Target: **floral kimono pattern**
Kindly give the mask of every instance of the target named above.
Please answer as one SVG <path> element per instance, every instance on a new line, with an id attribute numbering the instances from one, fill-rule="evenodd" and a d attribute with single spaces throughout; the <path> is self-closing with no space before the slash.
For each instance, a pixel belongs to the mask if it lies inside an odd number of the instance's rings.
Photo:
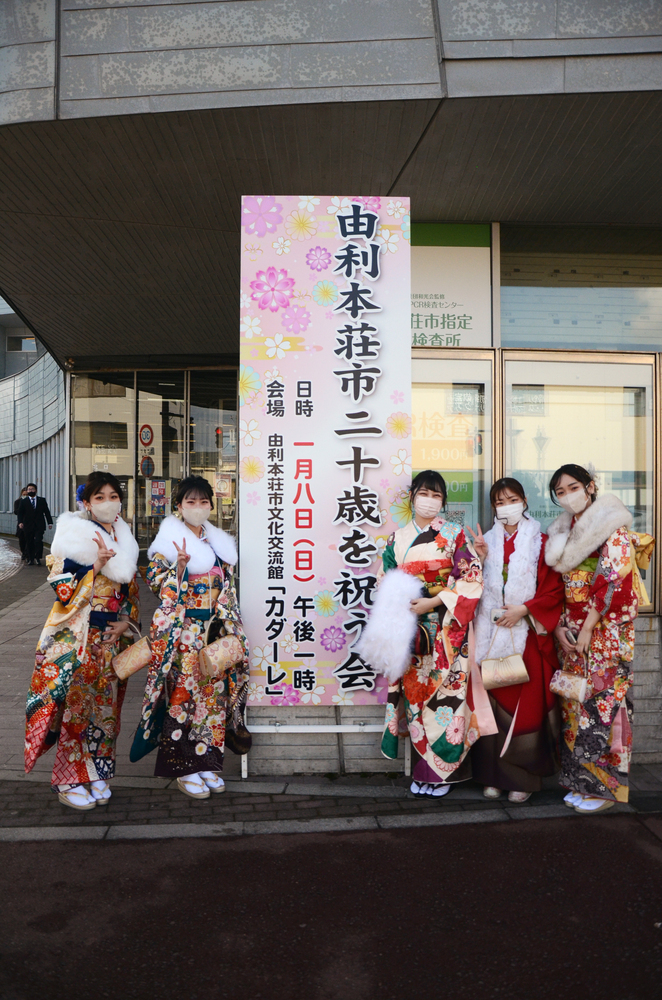
<path id="1" fill-rule="evenodd" d="M 175 777 L 207 770 L 222 771 L 225 744 L 236 753 L 247 753 L 250 748 L 250 736 L 243 720 L 248 687 L 248 644 L 243 631 L 234 584 L 233 567 L 217 560 L 210 572 L 195 576 L 185 571 L 178 587 L 176 563 L 172 565 L 158 552 L 150 561 L 146 576 L 148 584 L 160 598 L 161 603 L 154 615 L 151 627 L 152 660 L 149 666 L 140 722 L 129 757 L 134 762 L 158 746 L 155 775 Z M 222 635 L 235 634 L 243 644 L 246 658 L 223 677 L 203 678 L 199 672 L 198 655 L 202 647 Z"/>
<path id="2" fill-rule="evenodd" d="M 436 518 L 427 529 L 420 530 L 413 521 L 390 536 L 383 555 L 383 571 L 398 567 L 420 579 L 427 597 L 442 595 L 443 621 L 436 610 L 418 619 L 430 638 L 431 654 L 414 652 L 410 666 L 400 681 L 389 686 L 382 751 L 386 757 L 397 758 L 398 740 L 409 732 L 415 759 L 413 776 L 417 781 L 437 783 L 463 780 L 470 776 L 470 765 L 465 769 L 460 768 L 471 746 L 479 737 L 469 678 L 469 628 L 482 593 L 482 576 L 481 565 L 472 545 L 459 525 Z"/>
<path id="3" fill-rule="evenodd" d="M 35 666 L 28 693 L 26 713 L 25 770 L 31 771 L 38 757 L 56 744 L 52 786 L 71 786 L 95 780 L 113 778 L 115 771 L 115 751 L 126 684 L 118 680 L 111 661 L 130 641 L 128 637 L 113 645 L 102 645 L 103 620 L 116 620 L 118 615 L 128 616 L 136 623 L 139 617 L 138 586 L 135 578 L 128 584 L 118 584 L 100 573 L 95 577 L 92 569 L 49 554 L 46 560 L 50 573 L 48 579 L 57 596 L 37 645 Z"/>
<path id="4" fill-rule="evenodd" d="M 575 569 L 563 574 L 565 601 L 561 624 L 578 632 L 590 609 L 595 608 L 601 616 L 593 631 L 588 654 L 588 673 L 592 694 L 584 704 L 562 699 L 561 784 L 579 793 L 624 802 L 628 800 L 628 779 L 632 748 L 632 728 L 633 708 L 631 690 L 633 681 L 634 623 L 638 611 L 637 585 L 633 576 L 639 576 L 632 556 L 630 531 L 625 527 L 616 530 L 599 549 L 583 560 Z M 571 656 L 566 659 L 565 669 L 582 675 L 584 668 L 581 658 Z"/>

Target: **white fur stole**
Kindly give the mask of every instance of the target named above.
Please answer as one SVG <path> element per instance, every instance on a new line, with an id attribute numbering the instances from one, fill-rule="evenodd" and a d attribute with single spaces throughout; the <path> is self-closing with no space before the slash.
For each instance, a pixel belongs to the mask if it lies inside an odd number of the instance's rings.
<path id="1" fill-rule="evenodd" d="M 416 634 L 418 617 L 410 608 L 410 601 L 421 596 L 423 588 L 419 579 L 397 568 L 388 571 L 381 580 L 368 621 L 359 640 L 354 647 L 361 657 L 376 671 L 384 675 L 392 685 L 402 677 L 411 664 L 411 646 Z"/>
<path id="2" fill-rule="evenodd" d="M 565 511 L 548 526 L 548 540 L 545 553 L 545 562 L 560 574 L 566 573 L 578 566 L 604 543 L 620 527 L 630 527 L 633 519 L 632 515 L 619 498 L 612 494 L 606 494 L 597 498 L 583 513 L 571 528 L 573 516 L 570 512 Z"/>
<path id="3" fill-rule="evenodd" d="M 177 561 L 177 551 L 175 543 L 181 548 L 184 539 L 186 543 L 186 551 L 191 557 L 187 567 L 190 575 L 199 575 L 209 572 L 215 563 L 217 555 L 224 563 L 235 565 L 237 561 L 237 549 L 233 538 L 225 532 L 207 522 L 203 523 L 206 538 L 198 538 L 186 523 L 173 515 L 168 515 L 161 523 L 158 533 L 149 547 L 147 555 L 150 559 L 157 554 L 163 555 L 171 565 Z"/>
<path id="4" fill-rule="evenodd" d="M 489 653 L 490 657 L 504 657 L 512 654 L 514 641 L 515 651 L 522 654 L 526 644 L 528 625 L 523 619 L 512 630 L 491 624 L 490 615 L 491 609 L 501 607 L 505 604 L 524 604 L 534 596 L 537 588 L 537 572 L 542 540 L 540 524 L 536 519 L 523 517 L 520 523 L 515 537 L 514 550 L 508 565 L 508 578 L 504 588 L 503 577 L 504 547 L 506 535 L 503 525 L 495 518 L 494 527 L 484 535 L 488 545 L 488 555 L 483 566 L 483 577 L 484 587 L 476 620 L 476 660 L 479 664 Z"/>
<path id="5" fill-rule="evenodd" d="M 51 554 L 62 559 L 69 559 L 85 566 L 93 565 L 97 558 L 99 548 L 93 537 L 97 532 L 101 534 L 109 549 L 114 549 L 116 553 L 104 566 L 102 574 L 115 583 L 129 583 L 136 574 L 139 551 L 139 547 L 127 523 L 119 516 L 112 522 L 117 541 L 107 537 L 100 525 L 82 512 L 64 512 L 58 517 L 53 541 L 51 545 Z"/>

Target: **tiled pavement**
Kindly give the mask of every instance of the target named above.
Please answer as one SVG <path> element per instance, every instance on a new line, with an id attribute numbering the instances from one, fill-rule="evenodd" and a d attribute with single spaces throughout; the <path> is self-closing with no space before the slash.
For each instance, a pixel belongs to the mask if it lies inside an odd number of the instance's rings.
<path id="1" fill-rule="evenodd" d="M 49 753 L 40 759 L 29 777 L 23 773 L 24 705 L 36 642 L 52 600 L 51 586 L 41 583 L 34 592 L 0 609 L 0 840 L 81 837 L 104 838 L 190 836 L 212 836 L 311 830 L 370 829 L 455 823 L 506 821 L 576 815 L 562 804 L 562 791 L 554 779 L 545 782 L 546 788 L 523 805 L 510 805 L 506 799 L 486 801 L 479 787 L 469 782 L 456 787 L 444 800 L 420 800 L 408 794 L 408 779 L 374 775 L 327 778 L 251 779 L 240 781 L 238 757 L 227 754 L 226 792 L 198 802 L 180 794 L 173 782 L 153 777 L 150 756 L 135 765 L 128 762 L 128 747 L 138 719 L 142 690 L 140 682 L 129 683 L 118 747 L 118 775 L 113 784 L 113 796 L 109 804 L 82 814 L 61 805 L 49 787 L 51 762 Z M 623 811 L 662 812 L 662 764 L 633 765 L 630 805 L 613 808 L 608 815 Z M 142 585 L 144 619 L 148 621 L 154 606 L 153 595 Z M 11 595 L 12 580 L 6 582 L 5 602 Z"/>

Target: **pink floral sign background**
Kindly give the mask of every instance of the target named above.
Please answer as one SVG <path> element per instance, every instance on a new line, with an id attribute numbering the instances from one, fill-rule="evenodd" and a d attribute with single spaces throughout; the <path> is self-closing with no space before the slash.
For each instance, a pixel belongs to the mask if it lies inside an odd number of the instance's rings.
<path id="1" fill-rule="evenodd" d="M 367 672 L 350 652 L 367 614 L 384 543 L 393 530 L 410 520 L 406 491 L 411 479 L 410 238 L 409 200 L 405 198 L 296 196 L 246 196 L 242 199 L 239 404 L 241 605 L 251 649 L 250 705 L 360 705 L 386 701 L 386 681 Z M 357 475 L 367 495 L 378 496 L 377 514 L 357 525 L 339 518 L 339 501 L 356 487 Z M 377 331 L 366 336 L 379 342 L 368 361 L 342 353 L 342 331 L 350 325 L 359 339 L 362 321 Z M 371 238 L 343 236 L 338 218 L 369 218 L 369 212 L 377 216 Z M 372 267 L 373 278 L 341 271 L 342 252 L 351 241 L 357 261 L 364 251 L 363 270 Z M 363 289 L 365 311 L 352 319 L 342 308 L 354 277 Z M 351 371 L 357 368 L 380 372 L 360 399 L 354 398 Z M 369 461 L 357 471 L 355 447 Z M 356 529 L 353 549 L 346 541 Z M 347 562 L 362 557 L 364 565 Z M 366 301 L 380 306 L 371 312 Z M 367 426 L 372 436 L 361 435 Z"/>

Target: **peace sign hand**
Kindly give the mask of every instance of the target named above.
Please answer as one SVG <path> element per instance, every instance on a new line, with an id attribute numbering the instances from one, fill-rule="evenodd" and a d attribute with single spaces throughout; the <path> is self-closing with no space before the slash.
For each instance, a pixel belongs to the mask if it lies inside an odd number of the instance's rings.
<path id="1" fill-rule="evenodd" d="M 185 569 L 191 557 L 186 550 L 186 542 L 184 537 L 181 549 L 175 541 L 173 543 L 177 552 L 177 575 L 179 580 L 181 580 Z"/>
<path id="2" fill-rule="evenodd" d="M 94 573 L 97 574 L 102 571 L 106 564 L 115 554 L 115 550 L 108 548 L 103 537 L 100 532 L 97 531 L 94 536 L 94 540 L 98 548 L 98 552 L 97 559 L 93 565 Z"/>
<path id="3" fill-rule="evenodd" d="M 466 527 L 473 541 L 475 550 L 481 562 L 484 563 L 489 551 L 488 545 L 483 536 L 480 524 L 478 522 L 477 527 L 477 534 L 473 532 L 471 528 L 467 525 Z"/>

